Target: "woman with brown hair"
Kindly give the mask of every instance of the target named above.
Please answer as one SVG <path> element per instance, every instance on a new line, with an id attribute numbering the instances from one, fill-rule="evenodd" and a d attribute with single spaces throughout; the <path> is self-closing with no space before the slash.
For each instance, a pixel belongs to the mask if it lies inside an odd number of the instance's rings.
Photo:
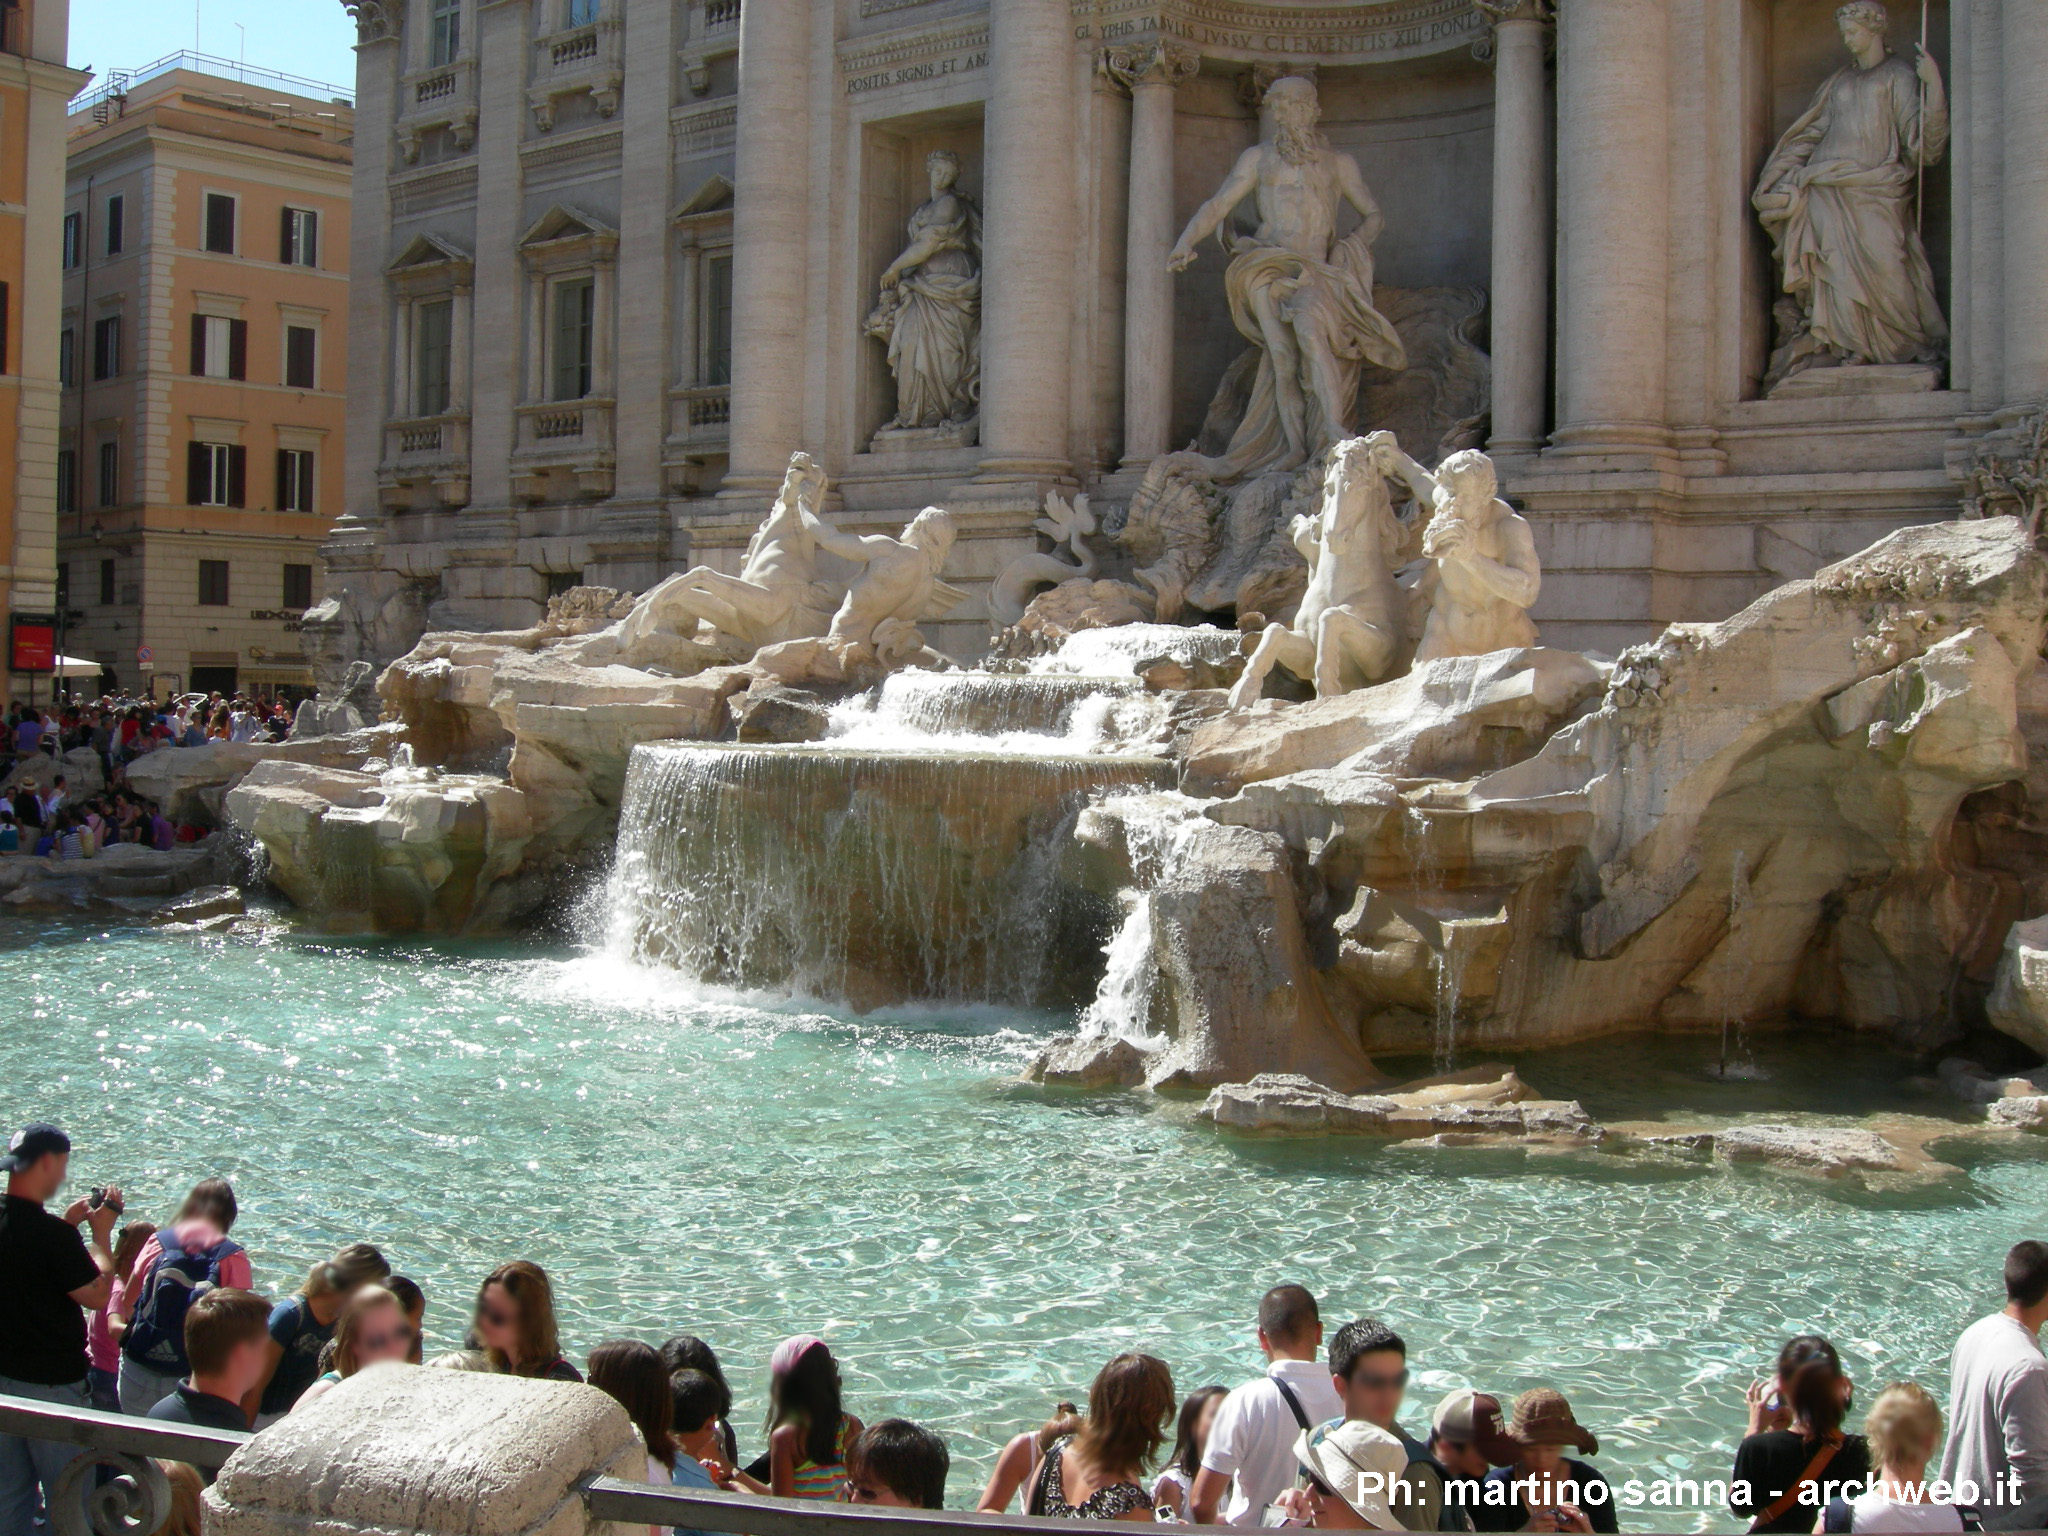
<path id="1" fill-rule="evenodd" d="M 660 1487 L 672 1484 L 671 1466 L 678 1451 L 673 1429 L 674 1404 L 669 1375 L 660 1355 L 651 1347 L 639 1341 L 623 1340 L 603 1343 L 590 1352 L 588 1383 L 618 1401 L 640 1434 L 647 1451 L 646 1482 Z M 661 1536 L 662 1528 L 649 1526 L 649 1536 Z"/>
<path id="2" fill-rule="evenodd" d="M 383 1285 L 367 1285 L 352 1293 L 340 1316 L 331 1345 L 332 1364 L 299 1398 L 292 1411 L 306 1407 L 339 1383 L 367 1366 L 382 1361 L 409 1362 L 414 1332 L 399 1296 Z"/>
<path id="3" fill-rule="evenodd" d="M 552 1285 L 541 1266 L 519 1259 L 500 1266 L 479 1287 L 469 1347 L 483 1353 L 492 1372 L 526 1377 L 580 1382 L 584 1379 L 560 1352 Z"/>
<path id="4" fill-rule="evenodd" d="M 1166 1439 L 1176 1404 L 1171 1374 L 1165 1363 L 1149 1355 L 1126 1353 L 1113 1358 L 1099 1373 L 1090 1388 L 1088 1415 L 1078 1433 L 1053 1442 L 1033 1475 L 1024 1511 L 1027 1515 L 1092 1520 L 1154 1521 L 1153 1502 L 1140 1480 Z"/>

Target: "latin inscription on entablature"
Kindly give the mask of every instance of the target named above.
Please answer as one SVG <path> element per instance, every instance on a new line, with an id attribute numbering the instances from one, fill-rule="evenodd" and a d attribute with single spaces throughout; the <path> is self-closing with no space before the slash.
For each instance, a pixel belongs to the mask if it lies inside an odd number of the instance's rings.
<path id="1" fill-rule="evenodd" d="M 846 95 L 855 96 L 896 87 L 914 85 L 985 70 L 988 62 L 988 28 L 984 22 L 969 25 L 898 35 L 881 42 L 866 42 L 842 52 L 838 61 Z"/>
<path id="2" fill-rule="evenodd" d="M 1165 6 L 1154 0 L 1077 0 L 1071 8 L 1077 37 L 1108 41 L 1154 35 L 1177 37 L 1213 57 L 1242 60 L 1312 58 L 1327 64 L 1379 63 L 1466 48 L 1487 31 L 1488 18 L 1467 0 L 1370 0 L 1327 6 L 1267 6 L 1232 0 L 1177 0 Z"/>

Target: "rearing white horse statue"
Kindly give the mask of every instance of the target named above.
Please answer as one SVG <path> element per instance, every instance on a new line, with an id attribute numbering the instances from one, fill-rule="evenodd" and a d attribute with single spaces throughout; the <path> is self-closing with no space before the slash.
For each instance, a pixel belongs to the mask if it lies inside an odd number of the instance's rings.
<path id="1" fill-rule="evenodd" d="M 1309 581 L 1292 625 L 1269 624 L 1228 699 L 1232 709 L 1246 709 L 1258 700 L 1274 665 L 1313 683 L 1318 698 L 1338 695 L 1380 680 L 1392 667 L 1404 629 L 1402 597 L 1394 577 L 1409 532 L 1395 514 L 1384 476 L 1371 460 L 1375 447 L 1395 448 L 1394 434 L 1382 431 L 1338 443 L 1324 481 L 1322 505 L 1315 516 L 1294 518 L 1290 536 L 1309 563 Z"/>

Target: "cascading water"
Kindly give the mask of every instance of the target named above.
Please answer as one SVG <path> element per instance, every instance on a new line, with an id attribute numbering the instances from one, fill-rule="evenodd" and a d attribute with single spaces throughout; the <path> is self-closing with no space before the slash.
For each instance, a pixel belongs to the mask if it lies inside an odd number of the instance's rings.
<path id="1" fill-rule="evenodd" d="M 1722 994 L 1720 1058 L 1713 1075 L 1723 1079 L 1755 1079 L 1765 1075 L 1755 1062 L 1747 1041 L 1744 1016 L 1751 966 L 1745 923 L 1753 898 L 1748 874 L 1746 850 L 1737 849 L 1733 857 L 1728 904 L 1727 932 L 1722 948 L 1725 957 Z"/>
<path id="2" fill-rule="evenodd" d="M 1125 916 L 1103 949 L 1104 971 L 1094 997 L 1080 1015 L 1076 1025 L 1082 1038 L 1122 1038 L 1147 1051 L 1159 1046 L 1162 1038 L 1153 1013 L 1160 972 L 1155 954 L 1154 892 L 1174 867 L 1189 821 L 1198 814 L 1198 802 L 1175 791 L 1131 796 L 1117 808 L 1135 884 L 1120 894 Z"/>
<path id="3" fill-rule="evenodd" d="M 1167 761 L 1139 750 L 1157 737 L 1167 709 L 1131 676 L 905 672 L 834 708 L 825 741 L 761 746 L 666 743 L 636 747 L 630 762 L 607 906 L 607 944 L 613 953 L 720 984 L 839 998 L 862 1008 L 915 1000 L 1077 1008 L 1092 994 L 1116 906 L 1071 879 L 1072 827 L 1077 814 L 1099 792 L 1160 787 L 1172 778 Z"/>

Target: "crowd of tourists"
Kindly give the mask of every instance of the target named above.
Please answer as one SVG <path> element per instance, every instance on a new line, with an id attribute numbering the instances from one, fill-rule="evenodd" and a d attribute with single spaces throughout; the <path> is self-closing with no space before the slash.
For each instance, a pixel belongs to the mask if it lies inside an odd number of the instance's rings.
<path id="1" fill-rule="evenodd" d="M 1482 1391 L 1454 1390 L 1405 1429 L 1408 1347 L 1385 1321 L 1358 1318 L 1328 1331 L 1311 1291 L 1289 1283 L 1265 1292 L 1255 1318 L 1266 1369 L 1243 1384 L 1179 1390 L 1167 1363 L 1146 1353 L 1119 1353 L 1096 1374 L 1084 1405 L 1070 1403 L 1006 1443 L 974 1507 L 1072 1519 L 1384 1530 L 1617 1532 L 1624 1511 L 1669 1530 L 1705 1489 L 1758 1532 L 2034 1529 L 2048 1522 L 2048 1368 L 2038 1338 L 2048 1314 L 2048 1242 L 2015 1245 L 2004 1264 L 2005 1305 L 1964 1331 L 1953 1352 L 1947 1417 L 1919 1384 L 1885 1385 L 1852 1431 L 1853 1387 L 1832 1344 L 1812 1333 L 1789 1340 L 1748 1391 L 1746 1428 L 1727 1479 L 1614 1483 L 1594 1462 L 1599 1442 L 1558 1389 L 1540 1386 L 1508 1401 Z M 468 1310 L 464 1348 L 424 1359 L 425 1292 L 365 1242 L 314 1263 L 294 1293 L 273 1301 L 257 1295 L 230 1185 L 203 1178 L 161 1225 L 129 1218 L 118 1187 L 59 1204 L 72 1148 L 61 1129 L 33 1124 L 14 1135 L 0 1164 L 8 1179 L 0 1257 L 0 1394 L 181 1424 L 258 1433 L 377 1364 L 588 1382 L 617 1400 L 645 1443 L 647 1483 L 700 1490 L 929 1509 L 946 1507 L 950 1455 L 939 1433 L 899 1416 L 864 1425 L 845 1403 L 840 1367 L 827 1341 L 806 1334 L 782 1341 L 767 1364 L 769 1409 L 756 1456 L 744 1454 L 724 1363 L 696 1336 L 599 1343 L 580 1372 L 561 1347 L 553 1285 L 538 1264 L 515 1259 L 485 1275 Z M 78 1446 L 0 1434 L 0 1532 L 30 1531 Z M 168 1532 L 197 1536 L 201 1472 L 167 1464 L 177 1503 Z"/>
<path id="2" fill-rule="evenodd" d="M 282 741 L 293 723 L 285 702 L 213 693 L 160 702 L 110 694 L 88 703 L 62 696 L 47 709 L 15 702 L 7 712 L 0 767 L 12 789 L 0 793 L 0 854 L 18 853 L 66 860 L 89 859 L 111 843 L 139 843 L 164 851 L 205 836 L 205 827 L 174 823 L 153 799 L 133 792 L 127 784 L 127 767 L 150 753 L 218 741 Z M 65 757 L 89 749 L 98 759 L 103 790 L 89 795 L 72 795 Z M 49 765 L 42 773 L 21 772 L 40 763 Z"/>

